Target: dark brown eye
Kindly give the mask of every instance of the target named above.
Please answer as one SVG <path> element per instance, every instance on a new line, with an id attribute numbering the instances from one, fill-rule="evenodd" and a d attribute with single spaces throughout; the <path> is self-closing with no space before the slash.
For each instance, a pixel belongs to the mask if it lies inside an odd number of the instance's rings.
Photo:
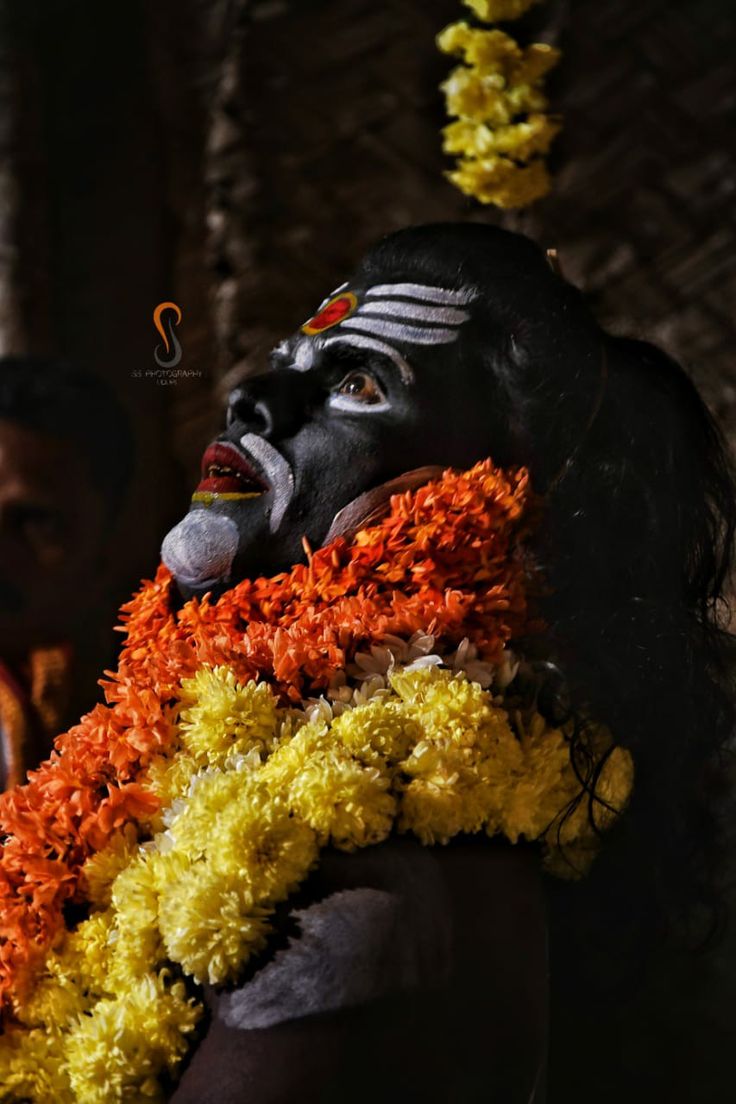
<path id="1" fill-rule="evenodd" d="M 380 387 L 371 374 L 357 369 L 348 373 L 335 390 L 335 394 L 345 396 L 356 401 L 370 404 L 383 402 L 385 397 Z"/>

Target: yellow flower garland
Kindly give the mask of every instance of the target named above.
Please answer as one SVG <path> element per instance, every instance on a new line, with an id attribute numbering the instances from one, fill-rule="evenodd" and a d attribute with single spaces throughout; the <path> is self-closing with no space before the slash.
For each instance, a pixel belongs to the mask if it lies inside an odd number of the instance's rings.
<path id="1" fill-rule="evenodd" d="M 550 182 L 544 159 L 561 123 L 547 114 L 548 102 L 541 88 L 544 77 L 559 59 L 559 50 L 538 42 L 522 48 L 507 34 L 497 29 L 482 30 L 460 21 L 445 28 L 436 39 L 441 52 L 461 57 L 463 63 L 453 70 L 443 86 L 448 114 L 458 119 L 443 129 L 443 151 L 458 156 L 457 167 L 446 175 L 463 192 L 481 201 L 505 208 L 523 207 L 548 193 Z M 517 18 L 538 0 L 464 0 L 483 21 L 494 22 Z"/>
<path id="2" fill-rule="evenodd" d="M 130 826 L 84 865 L 85 883 L 94 909 L 47 957 L 45 971 L 29 998 L 15 1009 L 18 1021 L 0 1038 L 2 1100 L 90 1104 L 165 1099 L 161 1078 L 174 1078 L 203 1012 L 199 983 L 236 981 L 249 957 L 266 944 L 274 908 L 304 880 L 327 843 L 348 850 L 384 841 L 393 830 L 412 833 L 425 844 L 442 843 L 465 831 L 541 841 L 550 866 L 558 866 L 561 847 L 574 853 L 581 865 L 594 853 L 598 830 L 609 825 L 626 802 L 632 785 L 632 760 L 624 749 L 611 748 L 597 790 L 594 824 L 584 801 L 560 822 L 560 815 L 581 793 L 564 731 L 550 729 L 539 715 L 510 715 L 503 706 L 502 687 L 510 676 L 508 662 L 491 673 L 464 644 L 454 662 L 425 654 L 433 639 L 423 636 L 418 647 L 395 640 L 334 683 L 327 698 L 295 708 L 279 706 L 267 683 L 240 682 L 229 667 L 202 668 L 180 686 L 177 754 L 153 762 L 146 781 L 162 800 L 163 812 L 150 818 L 150 841 L 139 844 Z M 602 729 L 596 738 L 602 755 L 610 746 L 610 739 Z M 408 651 L 420 657 L 402 665 L 395 657 Z"/>

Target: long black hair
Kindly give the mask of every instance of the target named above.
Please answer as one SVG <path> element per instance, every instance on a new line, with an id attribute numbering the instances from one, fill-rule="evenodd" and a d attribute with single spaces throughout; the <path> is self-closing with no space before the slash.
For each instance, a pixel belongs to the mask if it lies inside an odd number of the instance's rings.
<path id="1" fill-rule="evenodd" d="M 727 451 L 712 417 L 683 369 L 652 344 L 608 335 L 596 323 L 579 292 L 552 270 L 540 248 L 527 239 L 483 224 L 446 224 L 402 230 L 377 245 L 362 265 L 362 275 L 473 287 L 479 291 L 460 346 L 448 355 L 483 359 L 492 384 L 488 451 L 497 463 L 527 465 L 543 502 L 532 548 L 549 586 L 541 601 L 547 629 L 548 710 L 577 719 L 570 747 L 592 810 L 600 765 L 589 753 L 586 718 L 603 722 L 634 757 L 636 776 L 632 802 L 604 845 L 589 877 L 578 884 L 550 886 L 552 993 L 552 1099 L 616 1099 L 626 1078 L 613 1075 L 626 1061 L 605 1051 L 616 1044 L 610 1036 L 590 1069 L 608 1068 L 602 1084 L 587 1083 L 578 1054 L 577 1096 L 564 1044 L 576 1039 L 588 1054 L 606 1033 L 603 1009 L 611 997 L 631 992 L 654 948 L 671 938 L 704 940 L 716 930 L 721 916 L 719 810 L 730 737 L 734 731 L 733 639 L 728 630 L 726 597 L 736 526 L 736 490 Z M 648 1099 L 642 1083 L 632 1099 Z"/>

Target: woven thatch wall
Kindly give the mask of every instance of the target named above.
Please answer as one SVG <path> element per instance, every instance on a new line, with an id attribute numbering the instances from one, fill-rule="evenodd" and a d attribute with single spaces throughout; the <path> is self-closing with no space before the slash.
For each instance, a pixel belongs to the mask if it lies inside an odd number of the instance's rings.
<path id="1" fill-rule="evenodd" d="M 262 346 L 303 314 L 349 266 L 366 241 L 405 222 L 460 217 L 495 219 L 525 230 L 560 250 L 566 275 L 589 291 L 599 314 L 614 327 L 649 335 L 691 365 L 716 409 L 730 425 L 733 420 L 734 380 L 729 358 L 735 334 L 729 300 L 736 290 L 733 197 L 735 168 L 728 142 L 734 123 L 733 48 L 736 18 L 725 2 L 555 3 L 538 10 L 532 30 L 561 44 L 565 58 L 551 86 L 555 105 L 566 116 L 566 128 L 555 153 L 556 185 L 553 195 L 524 216 L 504 217 L 464 200 L 444 181 L 437 132 L 443 118 L 437 85 L 449 65 L 432 47 L 437 28 L 464 11 L 455 0 L 381 5 L 362 0 L 245 4 L 237 48 L 237 80 L 230 88 L 227 115 L 219 114 L 215 129 L 237 140 L 237 172 L 209 199 L 216 214 L 215 257 L 226 277 L 219 285 L 218 329 L 226 346 L 226 363 L 257 359 Z"/>
<path id="2" fill-rule="evenodd" d="M 557 145 L 556 191 L 528 218 L 528 229 L 558 242 L 568 277 L 588 291 L 600 317 L 616 327 L 657 341 L 689 366 L 732 434 L 736 428 L 736 367 L 734 363 L 736 287 L 736 77 L 732 58 L 736 41 L 736 8 L 727 0 L 644 0 L 638 3 L 604 0 L 594 3 L 571 2 L 560 39 L 565 53 L 560 69 L 557 100 L 566 117 L 566 128 Z"/>

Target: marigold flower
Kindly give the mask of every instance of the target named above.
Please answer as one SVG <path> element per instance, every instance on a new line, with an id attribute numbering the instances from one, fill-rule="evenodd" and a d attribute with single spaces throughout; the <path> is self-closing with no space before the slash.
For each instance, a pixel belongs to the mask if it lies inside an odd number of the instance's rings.
<path id="1" fill-rule="evenodd" d="M 276 717 L 276 703 L 270 687 L 266 683 L 239 682 L 233 670 L 225 666 L 218 666 L 212 669 L 200 668 L 193 677 L 182 681 L 182 708 L 179 732 L 182 744 L 200 766 L 222 766 L 230 754 L 245 754 L 254 748 L 265 752 L 273 742 Z"/>
<path id="2" fill-rule="evenodd" d="M 81 871 L 86 893 L 91 903 L 97 907 L 106 907 L 110 904 L 112 885 L 118 874 L 128 866 L 139 849 L 138 833 L 133 823 L 129 822 L 118 832 L 113 835 L 106 847 L 92 855 L 84 864 Z"/>
<path id="3" fill-rule="evenodd" d="M 560 52 L 546 44 L 537 42 L 523 49 L 508 35 L 498 29 L 484 30 L 472 27 L 465 21 L 447 26 L 438 36 L 437 43 L 441 51 L 462 58 L 463 64 L 453 70 L 443 84 L 448 114 L 458 119 L 443 129 L 445 152 L 460 156 L 456 169 L 447 176 L 460 190 L 484 203 L 493 203 L 502 208 L 526 206 L 549 190 L 549 178 L 542 159 L 560 128 L 560 121 L 546 116 L 547 102 L 541 87 L 544 76 L 557 62 Z M 509 10 L 522 5 L 506 0 L 466 0 L 486 18 L 492 19 L 491 10 Z M 494 18 L 513 18 L 508 15 Z"/>
<path id="4" fill-rule="evenodd" d="M 460 190 L 484 203 L 492 203 L 504 209 L 525 206 L 546 194 L 549 189 L 549 175 L 543 161 L 533 161 L 524 167 L 498 157 L 480 159 L 463 159 L 458 162 L 458 168 L 447 175 Z"/>
<path id="5" fill-rule="evenodd" d="M 79 1018 L 65 1046 L 66 1068 L 74 1099 L 89 1104 L 107 1104 L 111 1101 L 141 1100 L 164 1101 L 164 1093 L 157 1076 L 162 1069 L 174 1070 L 188 1047 L 188 1035 L 192 1034 L 202 1010 L 191 1001 L 182 982 L 172 982 L 167 970 L 157 974 L 147 974 L 134 980 L 123 998 L 110 998 L 98 1002 L 91 1016 Z"/>
<path id="6" fill-rule="evenodd" d="M 256 904 L 250 885 L 236 870 L 227 876 L 207 864 L 191 864 L 188 869 L 180 874 L 177 882 L 169 885 L 161 897 L 159 917 L 160 928 L 167 954 L 198 982 L 220 983 L 236 977 L 243 964 L 251 955 L 264 947 L 270 929 L 270 909 Z"/>
<path id="7" fill-rule="evenodd" d="M 3 1033 L 0 1049 L 0 1083 L 2 1087 L 4 1100 L 10 1104 L 24 1104 L 28 1101 L 53 1101 L 57 1104 L 77 1104 L 65 1073 L 62 1046 L 59 1036 L 46 1028 L 38 1027 L 28 1031 L 11 1027 Z"/>
<path id="8" fill-rule="evenodd" d="M 476 158 L 483 158 L 496 153 L 512 155 L 516 159 L 527 160 L 534 155 L 547 153 L 551 142 L 560 129 L 560 123 L 543 114 L 530 114 L 526 122 L 492 128 L 483 123 L 474 123 L 468 120 L 459 121 L 444 128 L 444 150 L 449 153 L 464 154 Z"/>

